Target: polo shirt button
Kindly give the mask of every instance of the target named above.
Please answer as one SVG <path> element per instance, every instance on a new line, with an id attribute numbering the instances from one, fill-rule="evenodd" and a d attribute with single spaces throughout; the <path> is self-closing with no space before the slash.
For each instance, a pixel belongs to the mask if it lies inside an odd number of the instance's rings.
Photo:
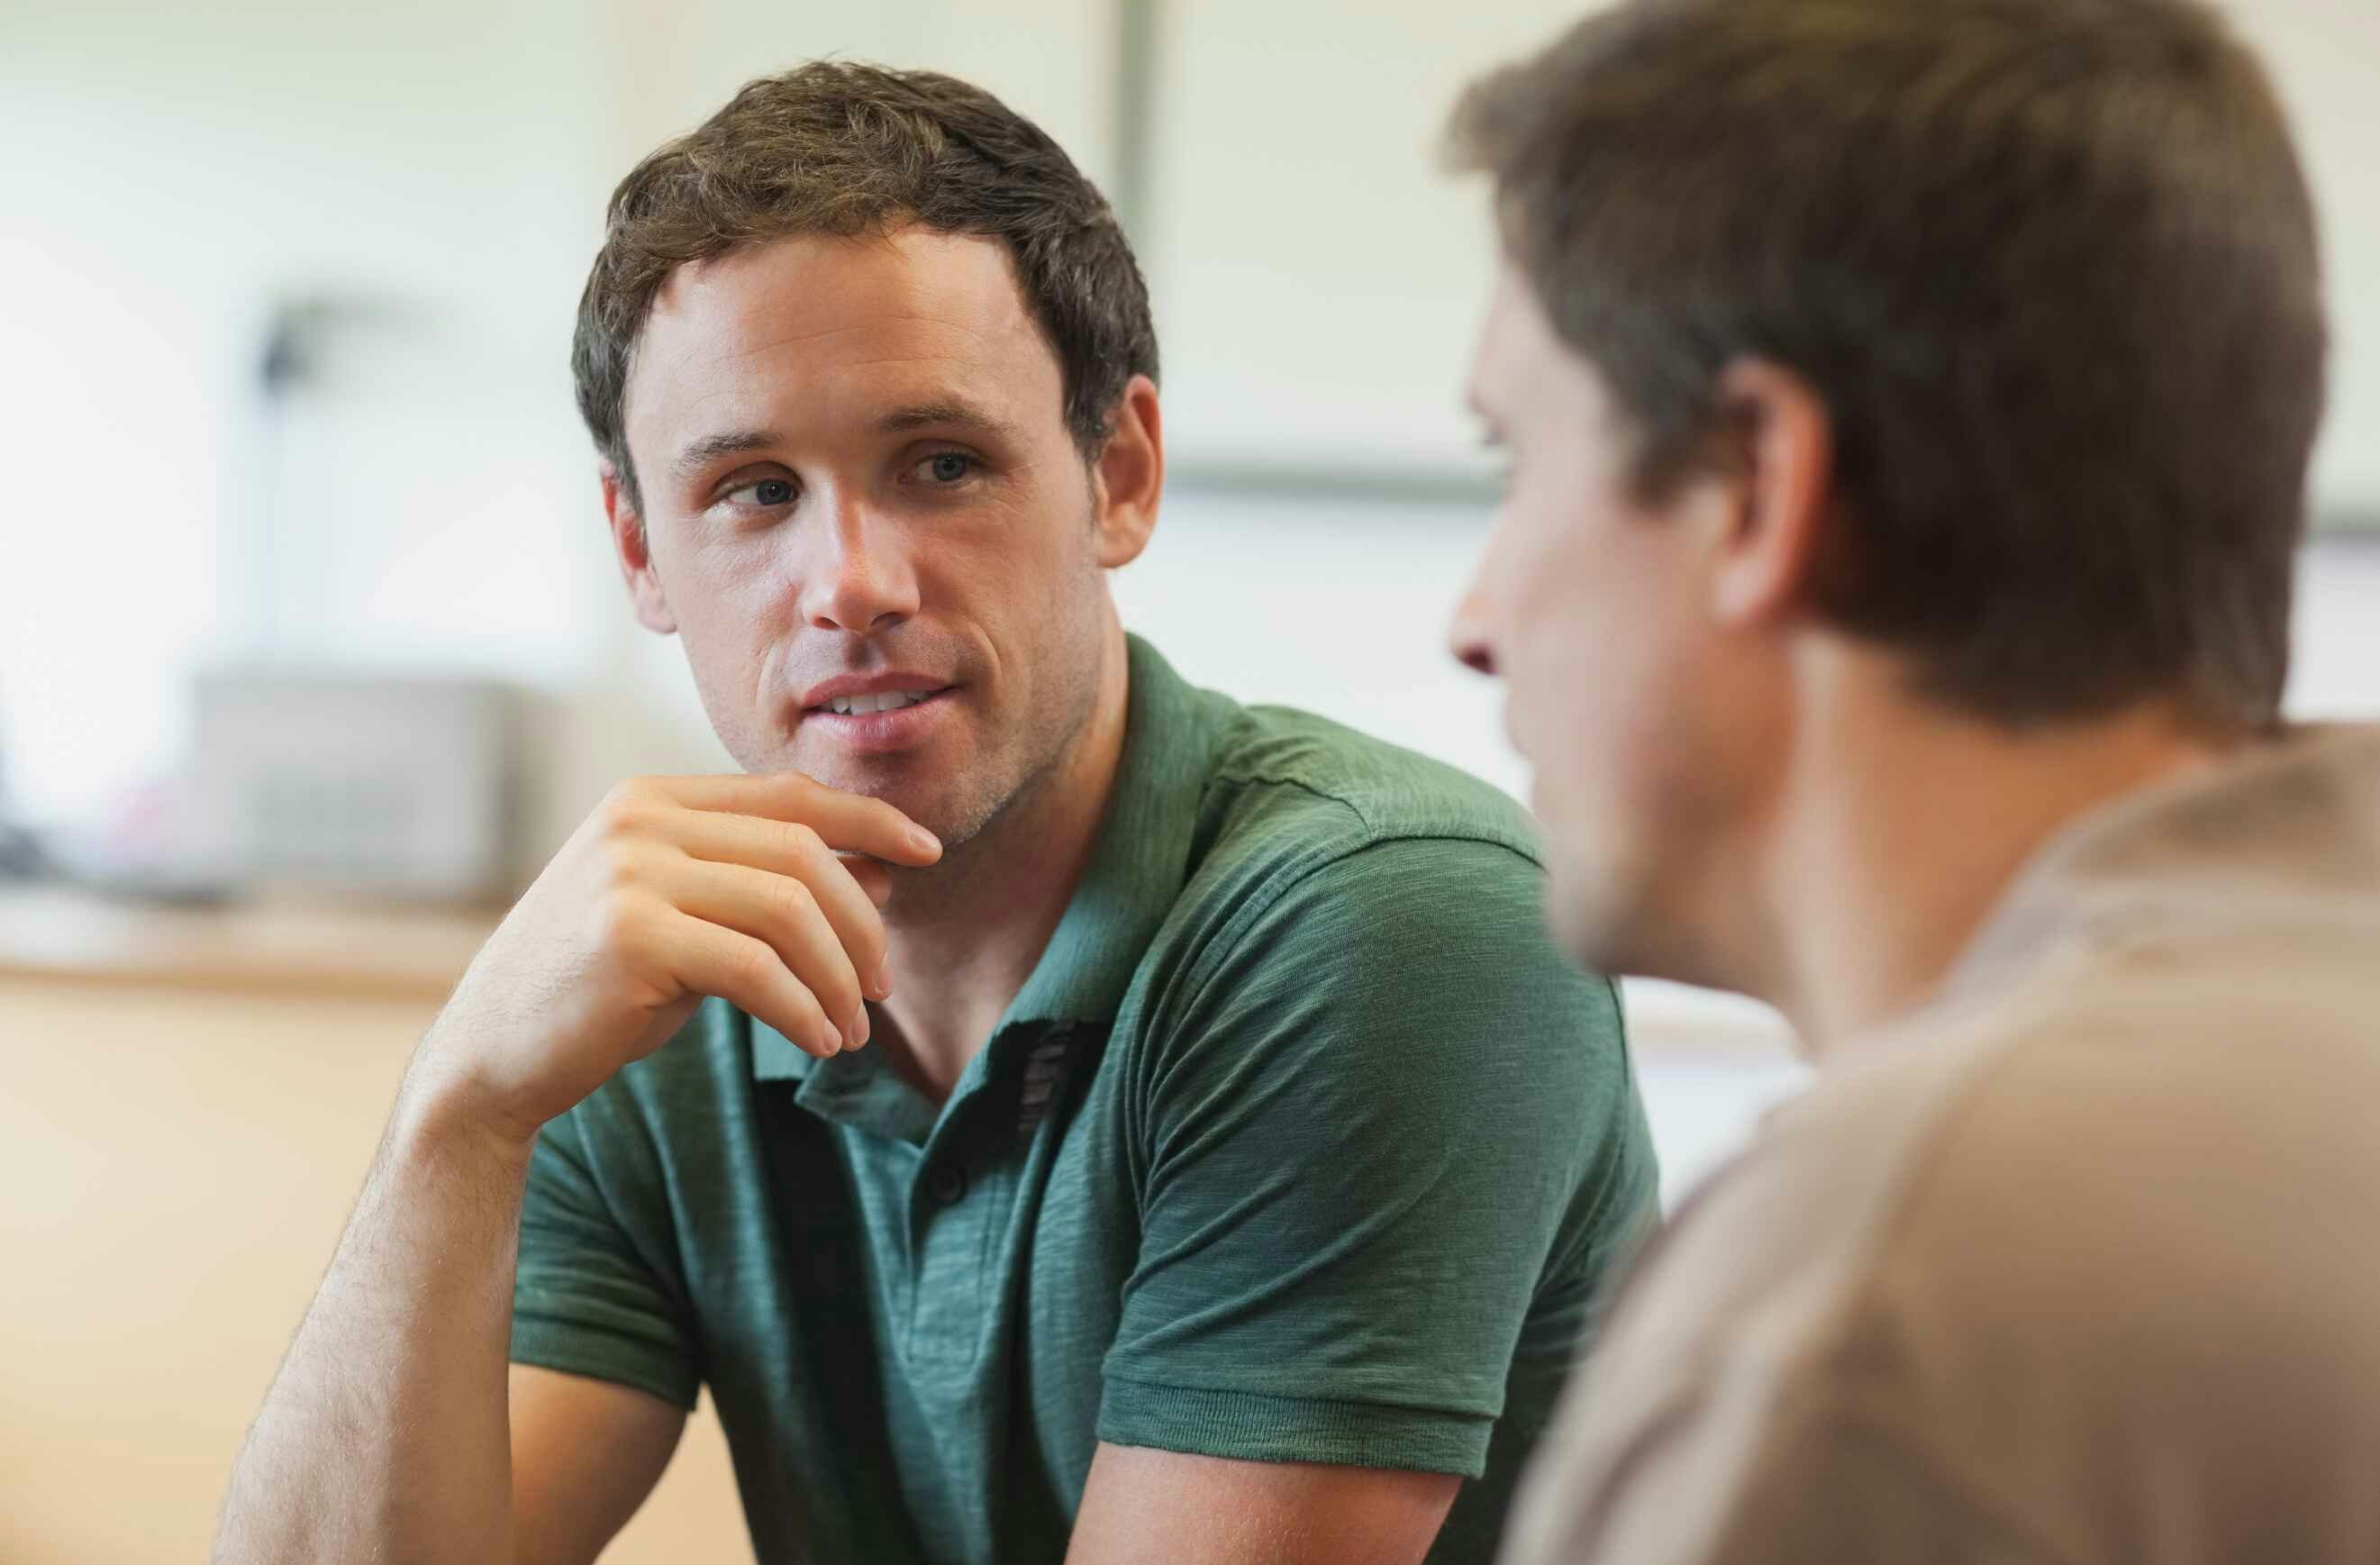
<path id="1" fill-rule="evenodd" d="M 962 1199 L 966 1190 L 966 1177 L 964 1171 L 956 1165 L 945 1163 L 935 1168 L 929 1174 L 928 1187 L 929 1195 L 942 1206 L 953 1206 Z"/>

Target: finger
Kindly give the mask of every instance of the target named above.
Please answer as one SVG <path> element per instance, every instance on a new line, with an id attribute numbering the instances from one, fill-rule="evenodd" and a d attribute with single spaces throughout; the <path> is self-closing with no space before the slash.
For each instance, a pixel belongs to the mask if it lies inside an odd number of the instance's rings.
<path id="1" fill-rule="evenodd" d="M 768 943 L 744 932 L 678 913 L 660 937 L 672 970 L 680 984 L 697 993 L 717 996 L 773 1028 L 807 1052 L 824 1059 L 838 1052 L 844 1041 L 810 990 L 796 979 Z"/>
<path id="2" fill-rule="evenodd" d="M 686 915 L 759 939 L 774 951 L 786 971 L 810 992 L 823 1013 L 841 1031 L 845 1046 L 856 1046 L 868 1029 L 861 977 L 830 921 L 818 895 L 802 879 L 744 866 L 686 857 L 665 871 L 660 884 L 664 898 Z M 843 876 L 852 897 L 860 894 Z"/>
<path id="3" fill-rule="evenodd" d="M 942 850 L 939 840 L 888 802 L 827 786 L 797 772 L 760 775 L 722 775 L 655 779 L 650 781 L 684 807 L 801 822 L 812 828 L 832 848 L 867 854 L 891 863 L 919 867 L 937 862 Z"/>
<path id="4" fill-rule="evenodd" d="M 671 838 L 689 857 L 795 876 L 809 886 L 870 999 L 885 999 L 890 986 L 883 981 L 887 944 L 877 900 L 858 877 L 863 871 L 889 889 L 889 871 L 870 858 L 835 854 L 817 832 L 806 825 L 758 817 L 687 809 L 675 812 L 666 826 Z"/>

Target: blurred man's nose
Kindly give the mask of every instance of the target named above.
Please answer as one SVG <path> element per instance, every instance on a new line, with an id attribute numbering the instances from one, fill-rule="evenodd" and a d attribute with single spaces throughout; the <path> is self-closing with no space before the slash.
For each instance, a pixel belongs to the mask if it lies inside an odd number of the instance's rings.
<path id="1" fill-rule="evenodd" d="M 832 499 L 831 515 L 821 517 L 802 560 L 801 610 L 805 622 L 815 628 L 865 635 L 890 629 L 917 613 L 919 606 L 917 579 L 907 552 L 908 543 L 905 531 L 874 514 L 861 497 Z"/>
<path id="2" fill-rule="evenodd" d="M 1475 583 L 1456 604 L 1448 630 L 1448 644 L 1452 657 L 1476 673 L 1492 676 L 1497 673 L 1496 661 L 1480 603 L 1480 595 Z"/>

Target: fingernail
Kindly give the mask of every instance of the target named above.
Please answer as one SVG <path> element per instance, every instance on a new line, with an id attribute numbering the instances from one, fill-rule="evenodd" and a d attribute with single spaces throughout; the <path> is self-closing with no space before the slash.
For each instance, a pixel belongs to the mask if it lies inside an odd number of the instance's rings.
<path id="1" fill-rule="evenodd" d="M 833 1055 L 841 1052 L 844 1047 L 843 1034 L 830 1024 L 825 1027 L 821 1045 L 822 1052 L 827 1055 Z"/>
<path id="2" fill-rule="evenodd" d="M 892 971 L 888 962 L 879 964 L 870 980 L 870 998 L 880 1001 L 889 998 L 892 988 Z"/>
<path id="3" fill-rule="evenodd" d="M 940 840 L 921 827 L 912 827 L 909 839 L 919 853 L 939 854 L 941 847 Z"/>
<path id="4" fill-rule="evenodd" d="M 871 1024 L 864 1004 L 856 1014 L 854 1021 L 844 1029 L 846 1037 L 852 1039 L 850 1047 L 856 1049 L 865 1046 L 869 1040 L 871 1033 Z"/>

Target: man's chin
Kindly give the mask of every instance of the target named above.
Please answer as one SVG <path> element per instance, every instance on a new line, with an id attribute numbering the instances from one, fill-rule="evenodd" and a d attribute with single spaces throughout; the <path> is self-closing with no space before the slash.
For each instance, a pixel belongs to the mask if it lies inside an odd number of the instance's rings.
<path id="1" fill-rule="evenodd" d="M 1551 939 L 1565 956 L 1583 968 L 1603 974 L 1645 973 L 1649 919 L 1642 897 L 1635 894 L 1628 865 L 1605 859 L 1588 865 L 1559 860 L 1545 887 L 1545 913 Z"/>
<path id="2" fill-rule="evenodd" d="M 998 814 L 998 803 L 985 799 L 978 791 L 951 786 L 957 779 L 914 774 L 904 770 L 856 768 L 848 776 L 815 776 L 818 782 L 889 804 L 938 838 L 946 855 L 978 836 Z"/>
<path id="3" fill-rule="evenodd" d="M 1543 908 L 1548 933 L 1556 948 L 1575 965 L 1594 971 L 1605 971 L 1609 950 L 1605 923 L 1595 909 L 1584 904 L 1579 897 L 1570 893 L 1561 882 L 1549 880 L 1544 890 Z"/>
<path id="4" fill-rule="evenodd" d="M 951 813 L 944 784 L 920 768 L 884 758 L 870 758 L 861 760 L 834 756 L 817 757 L 795 754 L 781 763 L 825 787 L 888 803 L 912 819 L 941 835 L 937 822 Z"/>

